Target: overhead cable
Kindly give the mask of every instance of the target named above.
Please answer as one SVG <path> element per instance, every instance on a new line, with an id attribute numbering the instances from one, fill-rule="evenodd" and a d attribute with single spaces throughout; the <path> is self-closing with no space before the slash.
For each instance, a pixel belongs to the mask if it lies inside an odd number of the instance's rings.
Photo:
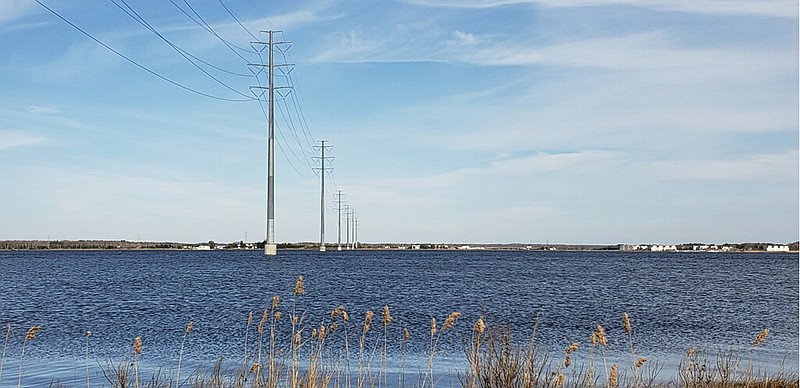
<path id="1" fill-rule="evenodd" d="M 217 100 L 233 102 L 249 102 L 253 100 L 253 98 L 239 99 L 220 97 L 194 89 L 171 79 L 141 64 L 100 40 L 70 21 L 54 10 L 43 3 L 39 0 L 35 0 L 38 4 L 57 17 L 98 44 L 137 67 L 158 78 L 173 85 L 190 92 L 209 98 Z"/>

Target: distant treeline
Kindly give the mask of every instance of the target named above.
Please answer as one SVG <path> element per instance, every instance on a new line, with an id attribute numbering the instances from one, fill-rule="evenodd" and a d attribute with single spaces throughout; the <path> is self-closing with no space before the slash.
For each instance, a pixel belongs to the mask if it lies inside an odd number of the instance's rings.
<path id="1" fill-rule="evenodd" d="M 50 241 L 38 240 L 11 240 L 7 241 L 0 241 L 0 250 L 45 250 L 49 249 L 56 250 L 102 249 L 183 249 L 188 245 L 184 243 L 164 242 L 135 242 L 123 240 L 54 240 Z"/>

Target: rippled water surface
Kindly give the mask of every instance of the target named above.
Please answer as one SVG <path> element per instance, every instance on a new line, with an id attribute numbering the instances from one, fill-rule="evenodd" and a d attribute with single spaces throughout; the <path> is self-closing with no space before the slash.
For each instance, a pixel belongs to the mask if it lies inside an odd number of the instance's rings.
<path id="1" fill-rule="evenodd" d="M 342 303 L 350 313 L 352 324 L 361 326 L 365 310 L 374 310 L 381 340 L 380 310 L 387 304 L 395 320 L 389 327 L 389 353 L 398 355 L 403 326 L 412 332 L 407 354 L 410 370 L 424 369 L 432 317 L 441 323 L 452 310 L 463 314 L 454 330 L 441 336 L 441 365 L 463 369 L 462 341 L 481 314 L 490 322 L 510 324 L 522 340 L 536 327 L 538 342 L 558 352 L 574 341 L 585 343 L 597 323 L 605 326 L 611 339 L 610 349 L 624 356 L 629 346 L 619 321 L 624 311 L 631 316 L 635 333 L 634 344 L 638 353 L 673 366 L 687 348 L 696 346 L 713 351 L 734 346 L 747 348 L 762 328 L 771 329 L 767 342 L 747 354 L 770 365 L 784 364 L 789 370 L 798 370 L 798 255 L 790 254 L 648 253 L 592 252 L 387 251 L 329 252 L 282 251 L 276 258 L 265 258 L 259 251 L 70 251 L 66 252 L 0 252 L 0 325 L 11 324 L 12 330 L 0 387 L 17 384 L 22 340 L 29 326 L 39 325 L 43 328 L 25 350 L 23 385 L 36 386 L 54 377 L 74 387 L 86 379 L 86 330 L 91 330 L 89 361 L 92 378 L 102 382 L 101 370 L 112 362 L 130 359 L 133 337 L 143 339 L 142 365 L 174 370 L 186 323 L 194 321 L 194 329 L 185 344 L 184 363 L 209 367 L 218 357 L 241 362 L 245 352 L 244 337 L 248 313 L 253 310 L 256 322 L 275 294 L 281 296 L 281 308 L 288 317 L 293 307 L 303 314 L 306 329 L 328 322 L 331 311 Z M 305 296 L 294 297 L 292 291 L 298 274 L 305 277 Z M 253 346 L 253 326 L 248 333 Z"/>

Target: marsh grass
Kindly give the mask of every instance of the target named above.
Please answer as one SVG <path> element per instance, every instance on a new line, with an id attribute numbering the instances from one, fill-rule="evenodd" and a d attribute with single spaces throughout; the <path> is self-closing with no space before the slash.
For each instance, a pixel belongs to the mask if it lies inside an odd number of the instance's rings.
<path id="1" fill-rule="evenodd" d="M 118 362 L 108 361 L 102 372 L 105 382 L 95 381 L 96 386 L 119 388 L 176 388 L 182 386 L 197 388 L 429 388 L 452 385 L 441 380 L 435 364 L 443 336 L 456 335 L 454 329 L 462 313 L 453 312 L 440 323 L 432 316 L 426 335 L 419 336 L 428 344 L 424 367 L 410 385 L 406 382 L 405 355 L 412 331 L 405 327 L 397 328 L 401 336 L 396 349 L 390 347 L 390 328 L 395 320 L 386 304 L 383 308 L 381 319 L 383 330 L 373 330 L 374 312 L 366 311 L 363 323 L 352 328 L 347 310 L 341 304 L 316 326 L 308 324 L 300 303 L 305 294 L 303 276 L 297 278 L 288 312 L 289 321 L 283 320 L 279 295 L 273 296 L 271 305 L 265 308 L 252 336 L 254 314 L 248 313 L 241 340 L 245 344 L 241 365 L 237 359 L 232 369 L 226 370 L 220 357 L 208 372 L 197 368 L 181 381 L 185 345 L 193 327 L 192 321 L 185 328 L 178 353 L 177 367 L 172 373 L 141 366 L 144 349 L 142 337 L 133 338 L 133 350 L 127 358 Z M 637 351 L 633 319 L 626 312 L 621 318 L 623 338 L 609 338 L 603 326 L 598 324 L 587 335 L 587 344 L 577 340 L 552 355 L 537 337 L 538 322 L 524 341 L 515 340 L 520 331 L 502 323 L 488 323 L 483 315 L 477 319 L 462 342 L 466 362 L 464 371 L 454 371 L 461 386 L 465 388 L 798 388 L 798 376 L 793 372 L 767 373 L 754 367 L 753 361 L 760 345 L 768 340 L 769 330 L 761 330 L 747 347 L 732 348 L 712 355 L 694 348 L 688 350 L 679 364 L 676 377 L 671 380 L 658 380 L 662 367 Z M 42 327 L 32 326 L 21 340 L 17 387 L 22 386 L 26 347 Z M 0 362 L 0 386 L 9 343 L 14 341 L 11 325 L 7 324 Z M 92 387 L 89 371 L 92 332 L 87 330 L 85 338 L 86 388 Z M 396 350 L 399 360 L 399 376 L 395 383 L 389 383 L 388 362 Z M 358 343 L 357 354 L 351 354 L 350 335 L 354 330 Z M 375 358 L 379 359 L 377 376 L 372 373 Z M 350 359 L 357 361 L 357 369 L 351 372 Z M 49 386 L 67 387 L 56 381 Z M 611 341 L 622 346 L 610 347 Z M 610 349 L 624 349 L 619 353 Z"/>

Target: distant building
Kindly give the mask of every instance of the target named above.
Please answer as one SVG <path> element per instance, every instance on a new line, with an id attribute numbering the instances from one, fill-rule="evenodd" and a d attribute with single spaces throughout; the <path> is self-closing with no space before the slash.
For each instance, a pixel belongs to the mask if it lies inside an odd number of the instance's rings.
<path id="1" fill-rule="evenodd" d="M 663 252 L 668 251 L 672 252 L 677 251 L 677 247 L 674 245 L 652 245 L 650 248 L 651 251 L 658 252 Z"/>
<path id="2" fill-rule="evenodd" d="M 790 250 L 788 245 L 769 245 L 765 248 L 767 252 L 789 252 Z"/>

